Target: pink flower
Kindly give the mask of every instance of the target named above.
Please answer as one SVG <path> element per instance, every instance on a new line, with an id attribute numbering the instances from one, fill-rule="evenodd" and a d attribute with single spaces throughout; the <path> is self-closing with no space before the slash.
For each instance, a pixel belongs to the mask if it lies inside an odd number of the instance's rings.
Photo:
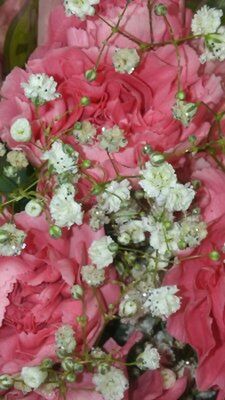
<path id="1" fill-rule="evenodd" d="M 55 331 L 64 324 L 70 324 L 76 333 L 77 349 L 81 349 L 83 344 L 82 333 L 77 317 L 83 315 L 83 306 L 81 301 L 72 299 L 70 290 L 74 283 L 81 284 L 80 268 L 88 262 L 87 251 L 92 241 L 101 237 L 105 233 L 101 231 L 94 234 L 87 225 L 76 227 L 69 233 L 65 233 L 63 238 L 57 240 L 51 239 L 48 233 L 48 225 L 42 217 L 35 219 L 29 217 L 23 213 L 16 215 L 16 225 L 27 232 L 26 248 L 20 256 L 12 258 L 1 257 L 0 282 L 4 282 L 0 310 L 1 319 L 0 338 L 0 368 L 2 373 L 13 373 L 18 371 L 25 365 L 35 365 L 41 362 L 46 357 L 55 358 Z M 119 294 L 118 286 L 108 283 L 108 279 L 112 280 L 115 276 L 114 270 L 109 268 L 105 284 L 97 292 L 97 298 L 93 290 L 86 287 L 84 301 L 87 307 L 86 313 L 88 318 L 87 329 L 87 344 L 91 346 L 102 328 L 103 318 L 99 304 L 101 304 L 102 310 L 107 310 L 107 305 L 117 301 Z"/>
<path id="2" fill-rule="evenodd" d="M 225 348 L 225 326 L 224 322 L 225 302 L 225 296 L 224 287 L 225 283 L 224 260 L 224 254 L 221 249 L 223 249 L 225 238 L 224 230 L 225 216 L 222 216 L 219 221 L 215 223 L 210 227 L 208 236 L 196 250 L 190 255 L 190 259 L 185 260 L 178 265 L 172 268 L 167 274 L 164 283 L 169 285 L 176 284 L 179 288 L 179 294 L 182 300 L 180 310 L 170 318 L 168 325 L 168 329 L 171 335 L 183 342 L 190 344 L 197 351 L 199 362 L 196 375 L 197 384 L 200 390 L 206 390 L 212 387 L 217 389 L 218 388 L 225 394 L 224 374 L 225 374 L 224 364 Z M 220 259 L 217 261 L 212 261 L 207 254 L 214 250 L 220 252 Z"/>

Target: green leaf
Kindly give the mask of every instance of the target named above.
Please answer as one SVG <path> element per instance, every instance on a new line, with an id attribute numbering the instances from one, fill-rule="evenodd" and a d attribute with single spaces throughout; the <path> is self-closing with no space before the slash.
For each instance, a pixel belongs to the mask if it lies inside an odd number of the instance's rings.
<path id="1" fill-rule="evenodd" d="M 3 72 L 6 76 L 15 66 L 24 67 L 25 64 L 29 56 L 36 47 L 37 43 L 38 12 L 38 0 L 27 0 L 25 4 L 21 10 L 13 20 L 8 30 L 4 46 L 4 59 Z"/>

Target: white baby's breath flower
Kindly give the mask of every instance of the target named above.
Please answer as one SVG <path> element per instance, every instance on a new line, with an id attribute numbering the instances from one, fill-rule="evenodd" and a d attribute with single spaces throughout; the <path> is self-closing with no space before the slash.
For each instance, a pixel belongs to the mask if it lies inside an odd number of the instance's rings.
<path id="1" fill-rule="evenodd" d="M 21 230 L 17 229 L 15 225 L 10 223 L 4 223 L 0 228 L 0 256 L 12 256 L 19 255 L 24 247 L 25 247 L 24 241 L 26 237 L 26 233 Z"/>
<path id="2" fill-rule="evenodd" d="M 69 354 L 73 352 L 76 347 L 76 341 L 74 337 L 74 332 L 73 328 L 69 325 L 65 324 L 66 325 L 63 325 L 57 330 L 55 336 L 57 350 L 58 349 L 64 350 L 64 351 Z"/>
<path id="3" fill-rule="evenodd" d="M 73 134 L 80 144 L 92 144 L 97 131 L 94 125 L 92 124 L 88 121 L 83 121 L 75 124 L 73 131 Z"/>
<path id="4" fill-rule="evenodd" d="M 89 224 L 92 230 L 93 229 L 95 231 L 99 230 L 102 227 L 110 222 L 110 219 L 105 214 L 105 213 L 100 207 L 96 206 L 94 208 L 93 206 L 90 212 L 90 219 Z"/>
<path id="5" fill-rule="evenodd" d="M 121 302 L 119 308 L 119 315 L 123 318 L 128 318 L 132 317 L 137 313 L 138 309 L 138 303 L 133 299 L 127 298 L 123 298 Z"/>
<path id="6" fill-rule="evenodd" d="M 180 231 L 180 240 L 182 240 L 190 247 L 195 247 L 200 244 L 200 243 L 207 235 L 207 224 L 203 221 L 200 220 L 199 216 L 190 215 L 183 219 L 180 223 L 181 230 Z"/>
<path id="7" fill-rule="evenodd" d="M 17 142 L 29 142 L 32 136 L 32 132 L 30 123 L 29 122 L 26 118 L 19 118 L 11 125 L 10 132 L 12 139 L 16 141 Z"/>
<path id="8" fill-rule="evenodd" d="M 102 130 L 102 134 L 98 136 L 100 147 L 106 150 L 111 153 L 120 151 L 120 148 L 124 148 L 127 144 L 127 141 L 124 135 L 124 131 L 121 129 L 116 125 L 114 127 L 109 129 L 103 128 Z"/>
<path id="9" fill-rule="evenodd" d="M 31 200 L 26 204 L 25 209 L 26 214 L 32 217 L 38 217 L 42 212 L 42 206 L 39 201 L 35 200 Z"/>
<path id="10" fill-rule="evenodd" d="M 190 124 L 191 121 L 197 113 L 198 107 L 196 103 L 186 102 L 187 101 L 177 99 L 177 100 L 172 109 L 172 111 L 174 118 L 178 120 L 186 127 Z"/>
<path id="11" fill-rule="evenodd" d="M 106 400 L 121 400 L 124 398 L 124 394 L 126 390 L 127 390 L 129 386 L 127 378 L 124 375 L 123 371 L 113 366 L 111 366 L 109 370 L 109 371 L 104 374 L 98 373 L 94 374 L 93 379 L 93 383 L 95 384 L 96 388 L 97 391 L 102 394 L 103 398 Z"/>
<path id="12" fill-rule="evenodd" d="M 154 198 L 159 205 L 164 204 L 169 191 L 171 187 L 175 185 L 177 181 L 176 175 L 172 165 L 166 162 L 158 166 L 153 166 L 149 161 L 145 165 L 145 169 L 142 170 L 141 173 L 144 178 L 139 181 L 140 185 L 148 196 L 151 198 Z"/>
<path id="13" fill-rule="evenodd" d="M 74 187 L 70 184 L 65 183 L 58 188 L 50 203 L 50 210 L 51 216 L 55 222 L 57 226 L 62 227 L 70 227 L 74 224 L 81 225 L 82 223 L 83 213 L 81 209 L 81 205 L 77 203 L 74 199 L 75 192 Z"/>
<path id="14" fill-rule="evenodd" d="M 33 389 L 36 389 L 40 387 L 41 385 L 46 379 L 48 375 L 47 371 L 42 370 L 40 367 L 36 366 L 32 367 L 23 367 L 21 373 L 21 377 L 25 384 L 29 387 Z"/>
<path id="15" fill-rule="evenodd" d="M 100 286 L 104 281 L 105 277 L 105 274 L 104 269 L 97 269 L 95 266 L 91 265 L 86 265 L 81 268 L 81 272 L 82 278 L 87 284 L 91 286 L 96 287 Z"/>
<path id="16" fill-rule="evenodd" d="M 75 15 L 82 20 L 83 20 L 88 16 L 93 16 L 95 13 L 95 8 L 92 6 L 99 4 L 100 0 L 64 0 L 64 5 L 66 13 L 69 17 L 71 15 Z"/>
<path id="17" fill-rule="evenodd" d="M 144 235 L 145 230 L 143 224 L 143 222 L 139 220 L 132 220 L 123 224 L 119 227 L 119 233 L 118 240 L 122 243 L 119 239 L 125 235 L 123 234 L 127 234 L 129 238 L 128 242 L 139 243 L 145 240 L 145 233 Z"/>
<path id="18" fill-rule="evenodd" d="M 223 11 L 221 9 L 211 8 L 206 5 L 205 4 L 202 8 L 197 11 L 193 18 L 191 25 L 193 34 L 196 35 L 205 35 L 211 33 L 215 33 L 221 24 L 221 19 L 223 15 Z"/>
<path id="19" fill-rule="evenodd" d="M 120 208 L 123 203 L 124 202 L 130 199 L 130 188 L 131 188 L 130 184 L 128 180 L 124 180 L 121 182 L 112 181 L 109 185 L 106 186 L 104 193 L 97 199 L 99 200 L 101 209 L 109 213 L 117 212 Z"/>
<path id="20" fill-rule="evenodd" d="M 134 49 L 125 48 L 123 49 L 116 49 L 113 55 L 112 56 L 113 63 L 116 71 L 122 73 L 126 73 L 130 74 L 133 72 L 135 68 L 138 64 L 140 60 L 140 58 L 136 50 Z"/>
<path id="21" fill-rule="evenodd" d="M 195 196 L 195 192 L 193 188 L 188 184 L 184 185 L 177 183 L 177 184 L 170 188 L 166 199 L 165 206 L 169 211 L 186 211 L 190 206 Z"/>
<path id="22" fill-rule="evenodd" d="M 168 318 L 172 314 L 179 310 L 180 306 L 180 298 L 176 294 L 178 290 L 177 286 L 163 286 L 159 288 L 150 290 L 144 304 L 144 308 L 152 313 L 153 316 L 163 318 Z"/>
<path id="23" fill-rule="evenodd" d="M 49 101 L 51 101 L 56 99 L 61 95 L 56 91 L 57 83 L 51 75 L 50 77 L 44 73 L 40 73 L 38 74 L 32 74 L 30 75 L 27 83 L 22 83 L 21 85 L 24 90 L 25 96 L 33 102 L 33 103 L 37 105 L 41 105 Z"/>
<path id="24" fill-rule="evenodd" d="M 93 241 L 88 251 L 89 256 L 92 262 L 92 263 L 96 265 L 99 270 L 108 266 L 113 262 L 113 258 L 115 254 L 114 247 L 115 243 L 110 236 L 104 236 L 98 240 Z M 116 251 L 116 247 L 115 245 L 115 249 Z"/>
<path id="25" fill-rule="evenodd" d="M 217 60 L 221 61 L 225 60 L 225 27 L 221 26 L 218 30 L 217 33 L 208 35 L 205 39 L 205 45 L 206 43 L 205 51 L 200 57 L 200 59 L 201 63 L 205 63 L 207 61 L 213 61 Z"/>
<path id="26" fill-rule="evenodd" d="M 153 227 L 153 224 L 150 230 L 151 235 L 150 238 L 150 244 L 154 249 L 158 251 L 160 255 L 164 255 L 168 253 L 173 253 L 179 250 L 178 241 L 179 243 L 180 235 L 180 228 L 178 223 L 174 223 L 171 227 L 170 229 L 166 229 L 164 224 L 157 221 Z"/>
<path id="27" fill-rule="evenodd" d="M 5 146 L 4 143 L 0 143 L 0 157 L 2 157 L 6 154 L 6 150 L 7 151 Z"/>
<path id="28" fill-rule="evenodd" d="M 153 370 L 158 369 L 160 365 L 160 356 L 157 349 L 152 346 L 151 344 L 147 344 L 145 347 L 144 351 L 137 357 L 137 364 L 139 367 L 140 368 L 144 370 L 146 369 Z"/>
<path id="29" fill-rule="evenodd" d="M 24 153 L 24 152 L 17 150 L 12 150 L 14 151 L 10 151 L 7 155 L 7 160 L 12 166 L 18 170 L 22 169 L 27 167 L 28 165 L 29 164 L 25 154 Z"/>
<path id="30" fill-rule="evenodd" d="M 62 141 L 58 140 L 53 143 L 51 148 L 50 150 L 45 152 L 42 156 L 42 160 L 48 160 L 49 165 L 54 168 L 54 171 L 58 174 L 64 173 L 67 172 L 76 173 L 78 170 L 77 166 L 77 162 L 79 154 L 74 150 L 71 147 L 71 151 L 67 152 L 67 146 L 64 145 Z"/>

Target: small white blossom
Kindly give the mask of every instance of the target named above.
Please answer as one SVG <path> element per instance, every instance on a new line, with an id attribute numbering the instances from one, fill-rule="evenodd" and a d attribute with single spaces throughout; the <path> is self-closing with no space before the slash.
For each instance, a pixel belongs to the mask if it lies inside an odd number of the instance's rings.
<path id="1" fill-rule="evenodd" d="M 221 24 L 221 19 L 223 15 L 223 11 L 221 9 L 211 8 L 206 5 L 205 4 L 202 8 L 197 11 L 192 20 L 192 24 L 191 25 L 193 34 L 196 35 L 206 35 L 210 33 L 215 33 Z"/>
<path id="2" fill-rule="evenodd" d="M 89 256 L 92 262 L 96 265 L 99 270 L 108 266 L 113 262 L 113 258 L 115 253 L 112 249 L 112 247 L 115 243 L 110 236 L 104 236 L 98 240 L 94 241 L 93 242 L 90 247 L 88 251 Z M 110 248 L 111 245 L 111 250 Z"/>
<path id="3" fill-rule="evenodd" d="M 81 225 L 82 223 L 83 213 L 81 209 L 81 205 L 77 203 L 74 199 L 75 192 L 74 188 L 71 183 L 65 184 L 59 187 L 52 199 L 50 203 L 50 210 L 51 216 L 55 222 L 57 226 L 62 227 L 70 227 L 74 224 Z"/>
<path id="4" fill-rule="evenodd" d="M 0 157 L 3 157 L 6 153 L 6 148 L 4 144 L 2 143 L 0 143 Z"/>
<path id="5" fill-rule="evenodd" d="M 111 153 L 116 152 L 117 152 L 121 149 L 119 148 L 123 148 L 127 145 L 127 141 L 124 135 L 124 131 L 121 129 L 116 125 L 114 127 L 109 129 L 103 128 L 102 130 L 102 134 L 98 136 L 100 146 L 104 149 Z"/>
<path id="6" fill-rule="evenodd" d="M 91 265 L 86 265 L 81 268 L 81 272 L 82 278 L 87 284 L 91 286 L 96 287 L 100 286 L 104 281 L 105 277 L 105 274 L 104 269 L 97 269 L 95 266 Z"/>
<path id="7" fill-rule="evenodd" d="M 21 373 L 21 377 L 26 385 L 31 388 L 34 389 L 36 389 L 40 387 L 41 385 L 46 379 L 48 375 L 47 371 L 42 370 L 40 367 L 36 366 L 32 367 L 23 367 Z"/>
<path id="8" fill-rule="evenodd" d="M 92 208 L 90 212 L 90 219 L 89 224 L 92 230 L 93 229 L 95 231 L 99 230 L 102 227 L 110 222 L 110 219 L 105 214 L 105 213 L 100 207 L 96 206 Z"/>
<path id="9" fill-rule="evenodd" d="M 8 152 L 7 157 L 7 161 L 15 168 L 19 170 L 22 169 L 26 168 L 28 165 L 29 164 L 25 154 L 24 153 L 24 152 L 16 150 L 15 150 Z"/>
<path id="10" fill-rule="evenodd" d="M 67 153 L 65 145 L 62 142 L 58 140 L 58 141 L 54 142 L 50 150 L 45 152 L 42 156 L 42 160 L 48 160 L 50 166 L 52 166 L 57 174 L 59 174 L 67 172 L 76 173 L 78 170 L 77 166 L 77 162 L 79 154 L 75 151 Z"/>
<path id="11" fill-rule="evenodd" d="M 82 121 L 82 122 L 75 124 L 75 126 L 73 130 L 73 134 L 78 141 L 80 143 L 85 145 L 86 144 L 92 144 L 97 131 L 94 125 L 92 124 L 88 121 Z"/>
<path id="12" fill-rule="evenodd" d="M 152 315 L 156 317 L 167 318 L 172 314 L 179 310 L 180 306 L 180 298 L 176 294 L 178 290 L 177 286 L 163 286 L 159 288 L 150 290 L 148 294 L 147 298 L 144 304 L 144 308 L 145 308 L 152 313 Z"/>
<path id="13" fill-rule="evenodd" d="M 158 251 L 155 251 L 151 253 L 151 257 L 149 260 L 148 265 L 148 269 L 151 270 L 158 270 L 156 271 L 164 270 L 168 267 L 169 263 L 169 258 L 162 254 L 158 254 Z"/>
<path id="14" fill-rule="evenodd" d="M 10 129 L 11 138 L 17 142 L 29 142 L 32 136 L 32 132 L 30 123 L 29 122 L 26 118 L 18 118 L 12 125 Z"/>
<path id="15" fill-rule="evenodd" d="M 69 354 L 73 352 L 76 347 L 76 341 L 74 337 L 74 332 L 73 328 L 69 325 L 65 325 L 67 324 L 63 325 L 57 330 L 55 335 L 56 345 L 57 348 L 63 350 L 67 353 Z"/>
<path id="16" fill-rule="evenodd" d="M 0 228 L 0 256 L 15 256 L 20 254 L 22 250 L 25 246 L 24 241 L 26 237 L 26 233 L 21 230 L 17 229 L 15 225 L 10 223 L 4 223 Z"/>
<path id="17" fill-rule="evenodd" d="M 38 217 L 42 212 L 42 206 L 39 201 L 35 200 L 31 200 L 26 204 L 25 208 L 25 212 L 31 217 Z"/>
<path id="18" fill-rule="evenodd" d="M 168 253 L 173 253 L 179 250 L 178 241 L 179 243 L 180 235 L 180 228 L 178 223 L 174 223 L 171 227 L 170 229 L 166 229 L 164 224 L 159 222 L 156 222 L 154 226 L 152 225 L 150 232 L 151 233 L 150 240 L 150 244 L 154 249 L 158 251 L 160 255 L 164 255 Z"/>
<path id="19" fill-rule="evenodd" d="M 180 239 L 184 241 L 189 247 L 195 247 L 200 244 L 200 243 L 207 235 L 207 224 L 199 219 L 199 216 L 190 215 L 183 219 L 180 223 L 181 228 L 180 233 Z"/>
<path id="20" fill-rule="evenodd" d="M 54 79 L 51 75 L 50 77 L 44 73 L 42 73 L 37 74 L 32 74 L 30 75 L 27 83 L 22 83 L 21 85 L 24 90 L 25 96 L 29 99 L 34 103 L 38 105 L 42 105 L 46 102 L 51 101 L 57 99 L 60 95 L 60 94 L 56 92 L 57 82 L 56 83 Z"/>
<path id="21" fill-rule="evenodd" d="M 122 243 L 120 239 L 121 238 L 125 235 L 124 234 L 128 235 L 129 239 L 127 243 L 131 242 L 135 243 L 139 243 L 145 240 L 145 233 L 144 235 L 145 230 L 143 224 L 143 222 L 139 220 L 131 220 L 131 221 L 121 225 L 119 228 L 119 233 L 118 240 Z"/>
<path id="22" fill-rule="evenodd" d="M 111 366 L 109 370 L 109 371 L 104 374 L 98 373 L 93 375 L 93 383 L 95 384 L 96 388 L 97 391 L 102 394 L 103 398 L 106 400 L 121 400 L 124 398 L 124 394 L 126 390 L 127 390 L 129 386 L 128 381 L 123 372 L 119 369 L 115 367 Z"/>
<path id="23" fill-rule="evenodd" d="M 88 16 L 93 16 L 95 13 L 95 8 L 92 6 L 99 4 L 100 0 L 64 0 L 64 5 L 67 16 L 75 15 L 76 16 L 82 20 L 83 20 Z"/>
<path id="24" fill-rule="evenodd" d="M 218 32 L 214 34 L 208 35 L 206 39 L 205 40 L 206 48 L 205 46 L 205 51 L 200 57 L 200 62 L 203 64 L 208 61 L 216 61 L 214 60 L 224 61 L 225 59 L 225 27 L 221 26 L 218 30 Z"/>
<path id="25" fill-rule="evenodd" d="M 178 120 L 186 127 L 190 124 L 191 120 L 193 119 L 197 112 L 198 107 L 196 103 L 187 102 L 183 100 L 179 100 L 179 98 L 174 105 L 172 109 L 173 114 L 174 118 Z"/>
<path id="26" fill-rule="evenodd" d="M 189 207 L 193 200 L 195 196 L 195 192 L 193 188 L 189 185 L 188 184 L 184 185 L 178 183 L 175 185 L 169 190 L 165 204 L 166 209 L 170 211 L 186 211 Z"/>
<path id="27" fill-rule="evenodd" d="M 160 356 L 157 349 L 152 346 L 151 344 L 147 344 L 145 347 L 144 351 L 137 357 L 137 364 L 139 367 L 140 368 L 144 370 L 146 369 L 153 370 L 158 369 L 160 365 Z"/>
<path id="28" fill-rule="evenodd" d="M 98 199 L 100 202 L 100 207 L 105 211 L 109 213 L 118 212 L 121 207 L 122 203 L 130 199 L 130 184 L 128 180 L 124 180 L 121 182 L 112 181 L 109 185 L 107 185 L 104 192 Z"/>
<path id="29" fill-rule="evenodd" d="M 133 316 L 137 313 L 138 309 L 138 305 L 136 301 L 132 299 L 126 298 L 124 298 L 121 302 L 119 308 L 119 315 L 122 317 L 129 318 Z"/>
<path id="30" fill-rule="evenodd" d="M 149 161 L 145 164 L 145 168 L 141 172 L 143 179 L 140 180 L 140 185 L 148 196 L 151 198 L 154 198 L 159 205 L 164 204 L 170 188 L 174 186 L 177 182 L 177 178 L 174 170 L 171 164 L 165 162 L 158 166 L 153 166 Z"/>
<path id="31" fill-rule="evenodd" d="M 138 64 L 140 60 L 140 58 L 136 50 L 134 49 L 125 48 L 123 49 L 116 49 L 113 55 L 112 56 L 113 63 L 116 71 L 122 73 L 126 73 L 130 74 L 133 72 L 135 68 Z"/>

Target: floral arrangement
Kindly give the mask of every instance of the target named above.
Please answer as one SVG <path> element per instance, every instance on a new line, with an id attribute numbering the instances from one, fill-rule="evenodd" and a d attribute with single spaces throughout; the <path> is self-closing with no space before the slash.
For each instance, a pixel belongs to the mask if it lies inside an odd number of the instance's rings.
<path id="1" fill-rule="evenodd" d="M 224 85 L 225 35 L 222 10 L 204 5 L 194 14 L 180 0 L 66 0 L 54 5 L 48 20 L 48 32 L 44 45 L 38 47 L 30 57 L 25 69 L 15 68 L 6 78 L 1 89 L 0 118 L 0 150 L 1 190 L 0 244 L 0 399 L 54 400 L 61 399 L 75 400 L 128 400 L 225 399 L 225 268 L 225 189 Z"/>

